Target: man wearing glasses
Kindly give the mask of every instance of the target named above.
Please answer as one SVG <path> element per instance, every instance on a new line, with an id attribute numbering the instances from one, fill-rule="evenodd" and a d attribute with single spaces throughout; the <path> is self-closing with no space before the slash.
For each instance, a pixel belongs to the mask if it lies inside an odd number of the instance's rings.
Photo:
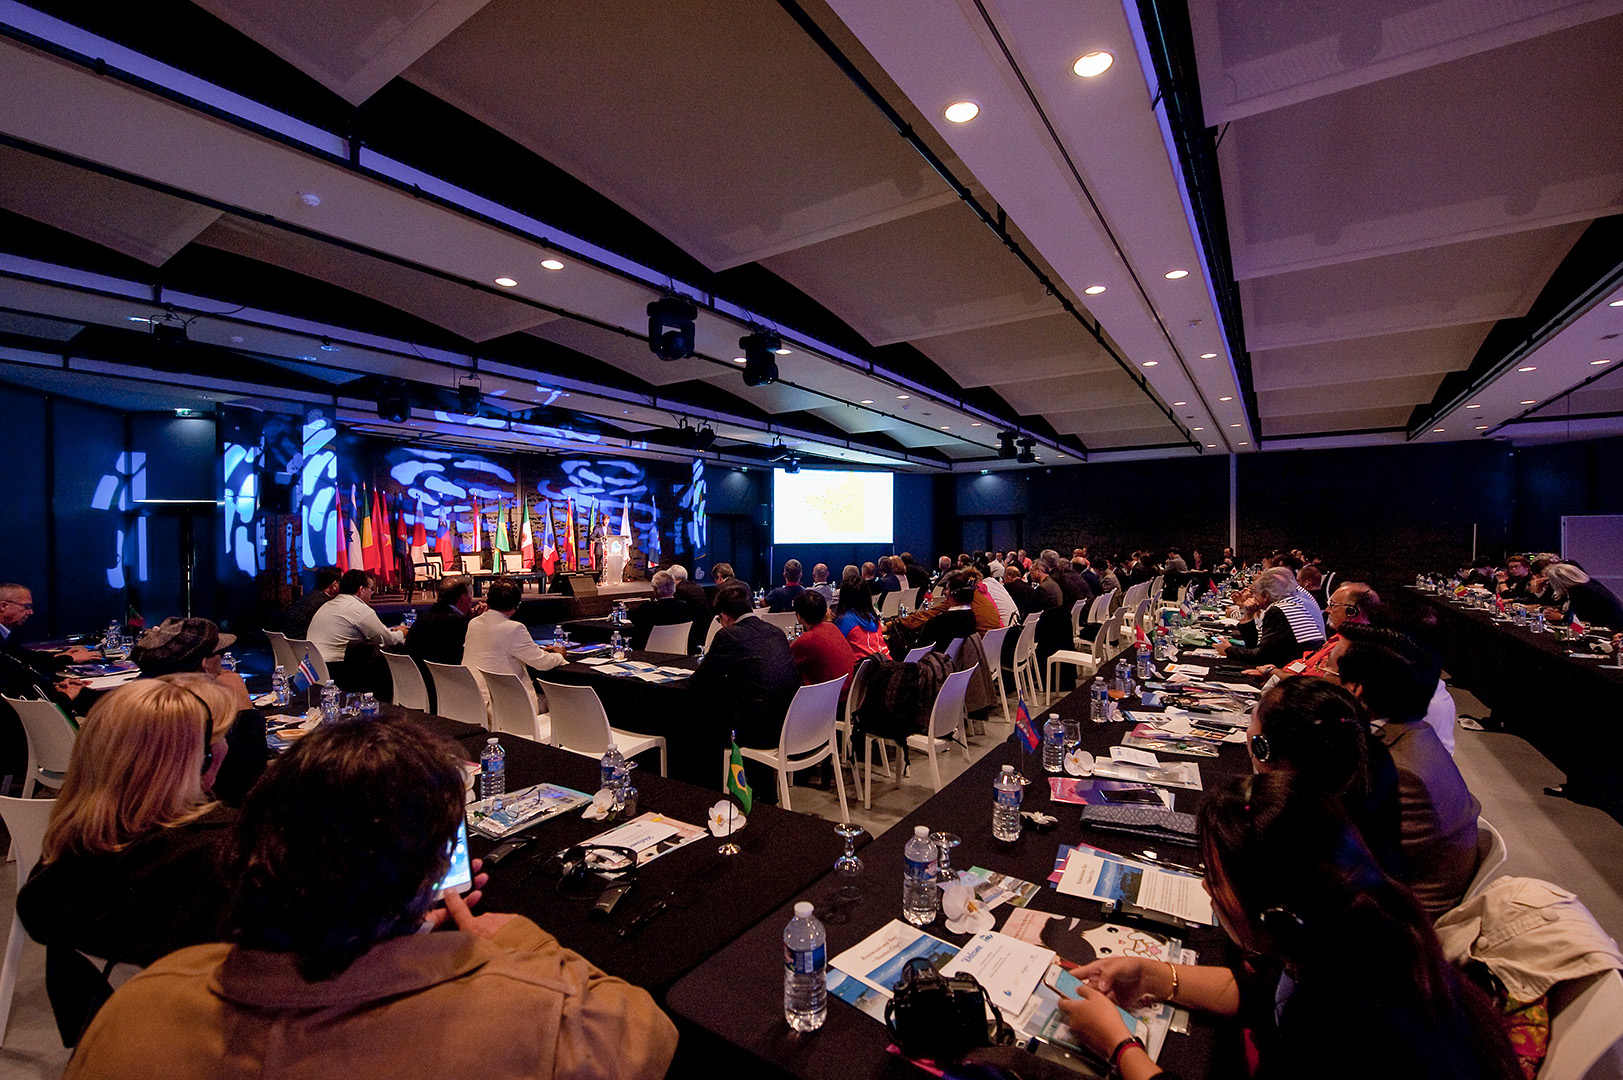
<path id="1" fill-rule="evenodd" d="M 46 652 L 30 649 L 22 645 L 17 631 L 35 611 L 31 591 L 25 586 L 8 583 L 0 585 L 0 650 L 39 672 L 53 676 L 69 663 L 80 663 L 94 658 L 96 654 L 90 650 L 76 646 L 54 652 Z"/>

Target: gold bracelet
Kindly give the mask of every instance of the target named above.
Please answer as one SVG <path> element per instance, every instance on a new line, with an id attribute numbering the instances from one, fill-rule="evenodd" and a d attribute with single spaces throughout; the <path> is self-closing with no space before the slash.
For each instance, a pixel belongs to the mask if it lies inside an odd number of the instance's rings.
<path id="1" fill-rule="evenodd" d="M 1171 974 L 1172 984 L 1170 991 L 1163 1000 L 1169 1003 L 1174 1003 L 1173 999 L 1175 998 L 1178 992 L 1179 984 L 1179 980 L 1176 966 L 1169 961 L 1163 961 L 1167 963 Z"/>

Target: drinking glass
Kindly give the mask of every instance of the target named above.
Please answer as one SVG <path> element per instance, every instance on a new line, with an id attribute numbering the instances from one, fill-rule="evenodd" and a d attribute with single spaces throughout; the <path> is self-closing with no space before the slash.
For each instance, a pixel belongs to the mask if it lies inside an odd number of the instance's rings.
<path id="1" fill-rule="evenodd" d="M 961 844 L 961 839 L 957 835 L 943 831 L 931 833 L 931 840 L 936 844 L 938 852 L 938 881 L 950 881 L 955 876 L 951 866 L 951 851 Z"/>
<path id="2" fill-rule="evenodd" d="M 834 868 L 841 884 L 837 894 L 838 898 L 849 901 L 860 898 L 861 892 L 857 884 L 864 871 L 863 861 L 855 853 L 854 846 L 856 838 L 864 831 L 861 826 L 843 822 L 835 825 L 835 832 L 844 839 L 845 847 L 844 853 L 837 859 Z"/>

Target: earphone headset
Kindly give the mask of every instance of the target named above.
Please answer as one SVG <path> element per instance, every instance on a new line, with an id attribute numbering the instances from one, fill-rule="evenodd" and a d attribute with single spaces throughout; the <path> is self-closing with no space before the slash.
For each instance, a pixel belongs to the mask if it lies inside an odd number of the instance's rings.
<path id="1" fill-rule="evenodd" d="M 184 686 L 178 687 L 191 696 L 203 707 L 204 713 L 202 728 L 203 755 L 200 773 L 206 776 L 212 764 L 214 755 L 212 747 L 213 739 L 213 733 L 212 710 L 204 699 L 189 688 Z"/>

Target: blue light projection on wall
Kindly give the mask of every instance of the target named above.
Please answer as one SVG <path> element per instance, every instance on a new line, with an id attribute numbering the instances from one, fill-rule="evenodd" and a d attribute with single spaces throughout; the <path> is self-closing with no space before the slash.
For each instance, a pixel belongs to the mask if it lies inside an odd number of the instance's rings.
<path id="1" fill-rule="evenodd" d="M 258 531 L 258 475 L 262 452 L 262 447 L 226 442 L 223 447 L 223 512 L 225 553 L 242 573 L 253 576 L 262 568 L 262 546 Z"/>
<path id="2" fill-rule="evenodd" d="M 691 482 L 686 491 L 681 494 L 680 506 L 691 514 L 687 525 L 687 537 L 695 558 L 703 558 L 707 553 L 707 531 L 705 463 L 703 457 L 694 458 L 691 475 Z M 676 555 L 682 552 L 682 535 L 679 530 Z"/>
<path id="3" fill-rule="evenodd" d="M 102 510 L 116 510 L 127 514 L 147 496 L 146 454 L 142 451 L 118 454 L 113 472 L 102 476 L 91 500 L 91 507 Z M 120 526 L 115 532 L 113 564 L 105 570 L 108 587 L 121 591 L 126 585 L 125 567 L 126 561 L 125 530 Z M 138 516 L 135 520 L 135 560 L 138 582 L 148 580 L 146 517 Z"/>
<path id="4" fill-rule="evenodd" d="M 331 419 L 318 410 L 310 410 L 303 426 L 300 511 L 303 521 L 302 561 L 305 568 L 335 565 L 337 560 L 336 509 L 337 479 L 336 427 Z"/>

